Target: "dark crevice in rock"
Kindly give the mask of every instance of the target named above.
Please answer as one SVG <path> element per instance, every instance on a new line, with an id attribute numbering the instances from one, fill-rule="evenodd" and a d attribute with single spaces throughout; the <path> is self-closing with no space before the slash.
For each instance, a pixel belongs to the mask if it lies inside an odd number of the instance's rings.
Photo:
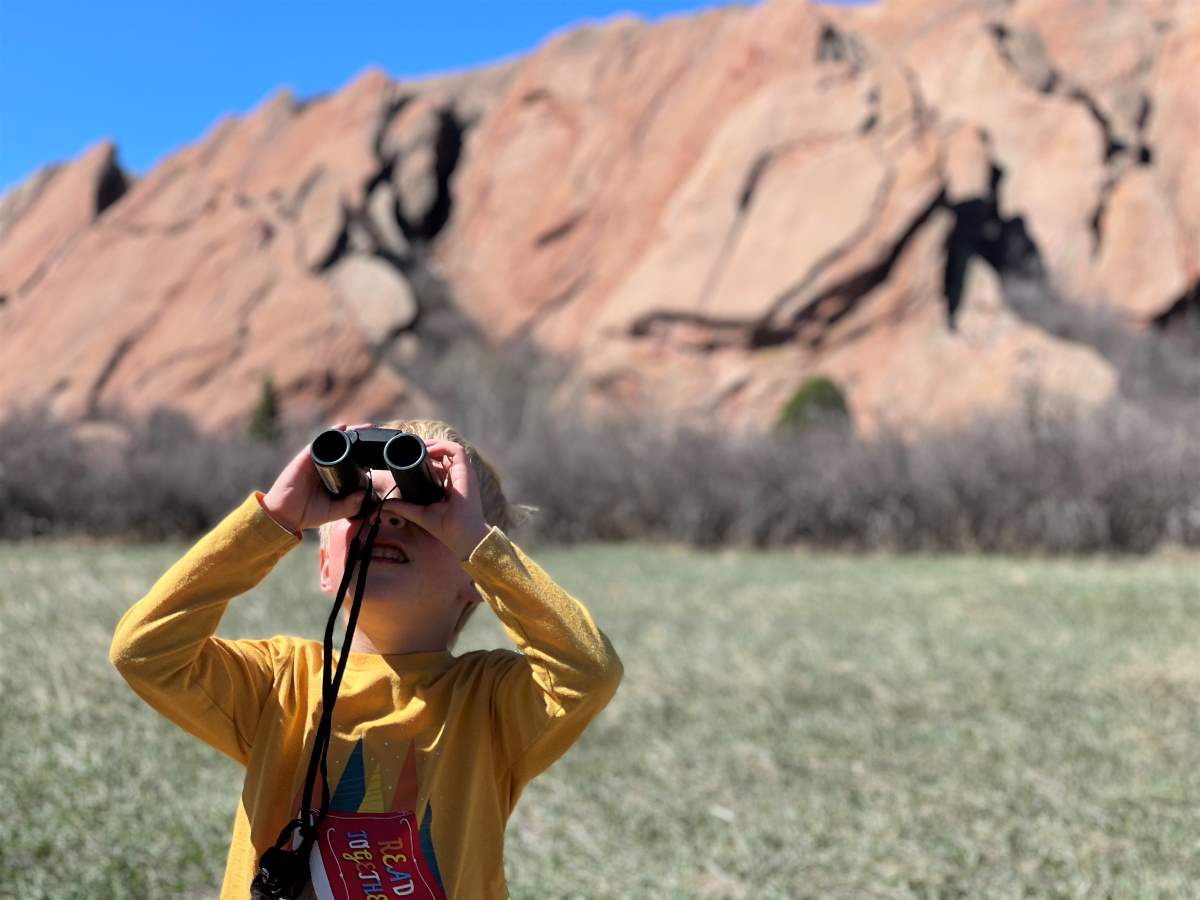
<path id="1" fill-rule="evenodd" d="M 141 337 L 155 321 L 155 316 L 150 323 L 134 333 L 125 335 L 115 346 L 110 353 L 96 380 L 89 391 L 86 406 L 86 415 L 95 415 L 100 409 L 100 399 L 101 395 L 123 360 Z"/>
<path id="2" fill-rule="evenodd" d="M 1105 143 L 1104 160 L 1107 164 L 1115 158 L 1128 150 L 1128 146 L 1115 135 L 1110 121 L 1092 97 L 1081 88 L 1074 87 L 1066 96 L 1084 106 L 1100 128 Z"/>
<path id="3" fill-rule="evenodd" d="M 760 155 L 754 162 L 747 174 L 746 179 L 737 201 L 737 208 L 739 212 L 744 212 L 749 208 L 762 176 L 770 164 L 774 156 L 774 150 L 768 150 Z"/>
<path id="4" fill-rule="evenodd" d="M 124 196 L 132 183 L 113 158 L 101 174 L 96 190 L 94 205 L 94 217 L 97 218 Z"/>
<path id="5" fill-rule="evenodd" d="M 933 126 L 937 118 L 937 114 L 926 98 L 922 89 L 919 77 L 911 66 L 905 64 L 902 68 L 903 77 L 913 103 L 912 119 L 917 126 L 919 133 L 923 133 Z"/>
<path id="6" fill-rule="evenodd" d="M 836 29 L 832 24 L 826 23 L 818 37 L 816 59 L 817 63 L 846 63 L 859 68 L 866 60 L 866 54 L 863 44 L 855 35 Z"/>
<path id="7" fill-rule="evenodd" d="M 398 160 L 398 152 L 385 152 L 384 145 L 388 129 L 395 118 L 415 97 L 410 94 L 402 94 L 385 103 L 371 140 L 372 152 L 378 163 L 377 170 L 364 182 L 362 196 L 369 198 L 372 192 L 382 183 L 391 180 Z"/>
<path id="8" fill-rule="evenodd" d="M 360 230 L 367 236 L 369 244 L 369 253 L 377 256 L 401 269 L 411 264 L 410 254 L 397 252 L 392 248 L 396 245 L 382 234 L 380 226 L 365 208 L 348 212 L 351 225 Z M 388 213 L 404 235 L 406 223 L 403 218 L 398 199 L 393 195 L 390 200 Z M 367 202 L 369 207 L 372 199 L 368 197 Z"/>
<path id="9" fill-rule="evenodd" d="M 366 181 L 363 186 L 362 195 L 367 199 L 377 189 L 379 185 L 391 181 L 396 163 L 396 157 L 393 155 L 385 157 L 378 157 L 381 166 Z"/>
<path id="10" fill-rule="evenodd" d="M 407 279 L 415 266 L 415 262 L 412 257 L 399 255 L 382 246 L 376 246 L 369 255 L 386 263 Z"/>
<path id="11" fill-rule="evenodd" d="M 1146 134 L 1153 111 L 1153 103 L 1149 95 L 1143 93 L 1135 125 L 1139 141 L 1136 154 L 1136 164 L 1145 167 L 1153 166 L 1154 158 L 1153 149 L 1146 140 Z"/>
<path id="12" fill-rule="evenodd" d="M 571 232 L 583 218 L 583 213 L 575 213 L 559 224 L 538 235 L 535 241 L 535 246 L 539 248 L 544 247 L 561 239 Z"/>
<path id="13" fill-rule="evenodd" d="M 859 135 L 865 135 L 872 131 L 878 125 L 880 117 L 880 88 L 877 86 L 871 89 L 867 96 L 868 111 L 866 116 L 863 121 L 859 126 L 858 131 Z"/>
<path id="14" fill-rule="evenodd" d="M 978 256 L 996 271 L 1002 280 L 1013 277 L 1040 280 L 1045 278 L 1045 271 L 1039 250 L 1028 233 L 1022 216 L 1004 219 L 999 210 L 998 195 L 1004 171 L 993 163 L 991 169 L 990 190 L 988 196 L 971 199 L 946 206 L 955 215 L 954 224 L 946 242 L 946 265 L 943 282 L 948 324 L 953 329 L 966 285 L 966 276 L 971 258 Z"/>
<path id="15" fill-rule="evenodd" d="M 694 344 L 697 350 L 710 351 L 725 346 L 746 346 L 751 326 L 743 320 L 715 317 L 680 311 L 649 313 L 638 318 L 630 325 L 628 335 L 638 338 L 648 337 L 669 331 L 673 326 L 682 325 L 694 326 L 711 333 L 711 338 Z"/>
<path id="16" fill-rule="evenodd" d="M 1135 122 L 1136 129 L 1140 132 L 1144 132 L 1149 124 L 1153 109 L 1153 103 L 1149 95 L 1143 94 Z"/>
<path id="17" fill-rule="evenodd" d="M 381 113 L 379 121 L 372 138 L 372 148 L 374 156 L 384 164 L 389 164 L 394 161 L 394 156 L 389 162 L 388 155 L 384 153 L 383 144 L 389 127 L 394 119 L 415 97 L 411 94 L 401 94 L 386 103 Z"/>
<path id="18" fill-rule="evenodd" d="M 465 127 L 451 107 L 444 107 L 438 112 L 439 125 L 435 148 L 435 174 L 437 187 L 435 200 L 422 222 L 415 227 L 415 235 L 419 240 L 429 241 L 435 238 L 449 221 L 452 209 L 451 179 L 457 167 L 462 151 L 465 133 Z"/>
<path id="19" fill-rule="evenodd" d="M 406 241 L 414 245 L 420 244 L 423 240 L 416 225 L 405 216 L 399 195 L 397 194 L 392 205 L 392 213 L 396 223 Z"/>
<path id="20" fill-rule="evenodd" d="M 341 210 L 342 222 L 336 239 L 326 256 L 317 263 L 313 270 L 319 273 L 326 272 L 331 268 L 347 254 L 349 249 L 350 217 L 349 211 L 342 205 Z"/>
<path id="21" fill-rule="evenodd" d="M 1099 255 L 1103 240 L 1103 221 L 1109 199 L 1115 182 L 1108 180 L 1102 188 L 1097 205 L 1089 221 L 1089 225 L 1092 238 L 1092 257 Z"/>
<path id="22" fill-rule="evenodd" d="M 279 203 L 279 214 L 286 219 L 294 219 L 298 217 L 309 195 L 325 175 L 325 171 L 323 165 L 317 165 L 304 179 L 289 202 Z M 279 196 L 276 194 L 274 199 Z"/>

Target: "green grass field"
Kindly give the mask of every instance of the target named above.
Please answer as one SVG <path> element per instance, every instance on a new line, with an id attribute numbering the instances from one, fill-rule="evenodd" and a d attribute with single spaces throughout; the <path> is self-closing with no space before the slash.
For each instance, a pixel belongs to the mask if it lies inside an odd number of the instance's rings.
<path id="1" fill-rule="evenodd" d="M 528 788 L 508 830 L 505 861 L 514 897 L 1184 897 L 1200 891 L 1200 603 L 1196 559 L 1093 561 L 854 557 L 729 552 L 709 555 L 668 548 L 625 546 L 544 550 L 536 555 L 561 582 L 587 600 L 626 663 L 626 678 L 616 699 L 568 756 Z M 124 686 L 105 656 L 114 623 L 182 548 L 46 545 L 0 546 L 0 797 L 0 897 L 206 897 L 217 893 L 240 780 L 238 767 L 160 719 Z M 227 635 L 320 634 L 326 602 L 313 588 L 314 549 L 308 545 L 290 555 L 259 589 L 234 604 L 222 630 Z M 459 650 L 504 640 L 492 617 L 479 614 Z"/>

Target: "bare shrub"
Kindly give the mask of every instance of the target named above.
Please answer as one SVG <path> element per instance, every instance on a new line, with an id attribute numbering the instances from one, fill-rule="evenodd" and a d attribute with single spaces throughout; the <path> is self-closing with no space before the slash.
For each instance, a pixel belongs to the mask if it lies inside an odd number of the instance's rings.
<path id="1" fill-rule="evenodd" d="M 949 550 L 1019 553 L 1147 552 L 1167 540 L 1194 545 L 1200 535 L 1200 479 L 1194 430 L 1157 423 L 1126 405 L 1084 416 L 1074 411 L 1033 411 L 1007 418 L 982 419 L 954 432 L 931 433 L 911 442 L 889 434 L 864 442 L 843 428 L 753 437 L 622 422 L 621 428 L 539 419 L 497 453 L 516 497 L 541 509 L 534 528 L 538 536 L 560 541 L 663 538 L 705 546 L 728 543 L 768 546 L 800 543 L 852 549 Z"/>
<path id="2" fill-rule="evenodd" d="M 13 412 L 0 423 L 0 444 L 4 449 L 0 470 L 0 538 L 15 539 L 51 535 L 91 535 L 123 539 L 157 539 L 195 536 L 209 528 L 255 488 L 267 489 L 282 465 L 282 452 L 275 447 L 242 439 L 203 434 L 181 413 L 161 411 L 139 420 L 115 413 L 105 417 L 112 437 L 100 442 L 80 428 L 56 420 L 44 410 Z"/>

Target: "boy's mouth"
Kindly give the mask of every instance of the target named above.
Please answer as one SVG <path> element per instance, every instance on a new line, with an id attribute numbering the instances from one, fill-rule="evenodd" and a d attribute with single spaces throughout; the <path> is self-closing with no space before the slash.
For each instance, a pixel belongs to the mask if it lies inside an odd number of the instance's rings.
<path id="1" fill-rule="evenodd" d="M 384 545 L 376 544 L 373 549 L 371 557 L 372 561 L 382 561 L 400 564 L 407 564 L 409 559 L 403 548 L 393 545 Z"/>

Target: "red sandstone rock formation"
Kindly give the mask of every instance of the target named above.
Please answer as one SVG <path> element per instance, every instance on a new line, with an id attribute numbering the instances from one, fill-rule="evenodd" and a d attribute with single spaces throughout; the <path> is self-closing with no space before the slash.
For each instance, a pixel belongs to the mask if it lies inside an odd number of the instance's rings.
<path id="1" fill-rule="evenodd" d="M 1097 3 L 1081 0 L 893 0 L 854 10 L 777 0 L 653 24 L 625 18 L 563 34 L 514 64 L 417 83 L 395 83 L 371 70 L 338 92 L 302 104 L 280 93 L 242 119 L 228 118 L 131 185 L 106 144 L 32 179 L 0 201 L 0 325 L 7 364 L 0 370 L 0 403 L 48 401 L 61 414 L 79 418 L 117 404 L 134 411 L 175 405 L 212 427 L 244 424 L 269 374 L 286 413 L 334 418 L 430 408 L 421 377 L 429 357 L 459 340 L 526 341 L 568 363 L 570 387 L 595 402 L 764 428 L 808 375 L 822 371 L 841 382 L 862 425 L 947 422 L 1017 402 L 1029 387 L 1099 403 L 1118 392 L 1118 373 L 1092 349 L 1055 338 L 1008 308 L 1001 279 L 1018 272 L 1044 280 L 1047 295 L 1115 308 L 1134 328 L 1179 313 L 1200 292 L 1200 159 L 1194 151 L 1200 101 L 1192 85 L 1200 58 L 1200 12 L 1186 0 Z"/>

